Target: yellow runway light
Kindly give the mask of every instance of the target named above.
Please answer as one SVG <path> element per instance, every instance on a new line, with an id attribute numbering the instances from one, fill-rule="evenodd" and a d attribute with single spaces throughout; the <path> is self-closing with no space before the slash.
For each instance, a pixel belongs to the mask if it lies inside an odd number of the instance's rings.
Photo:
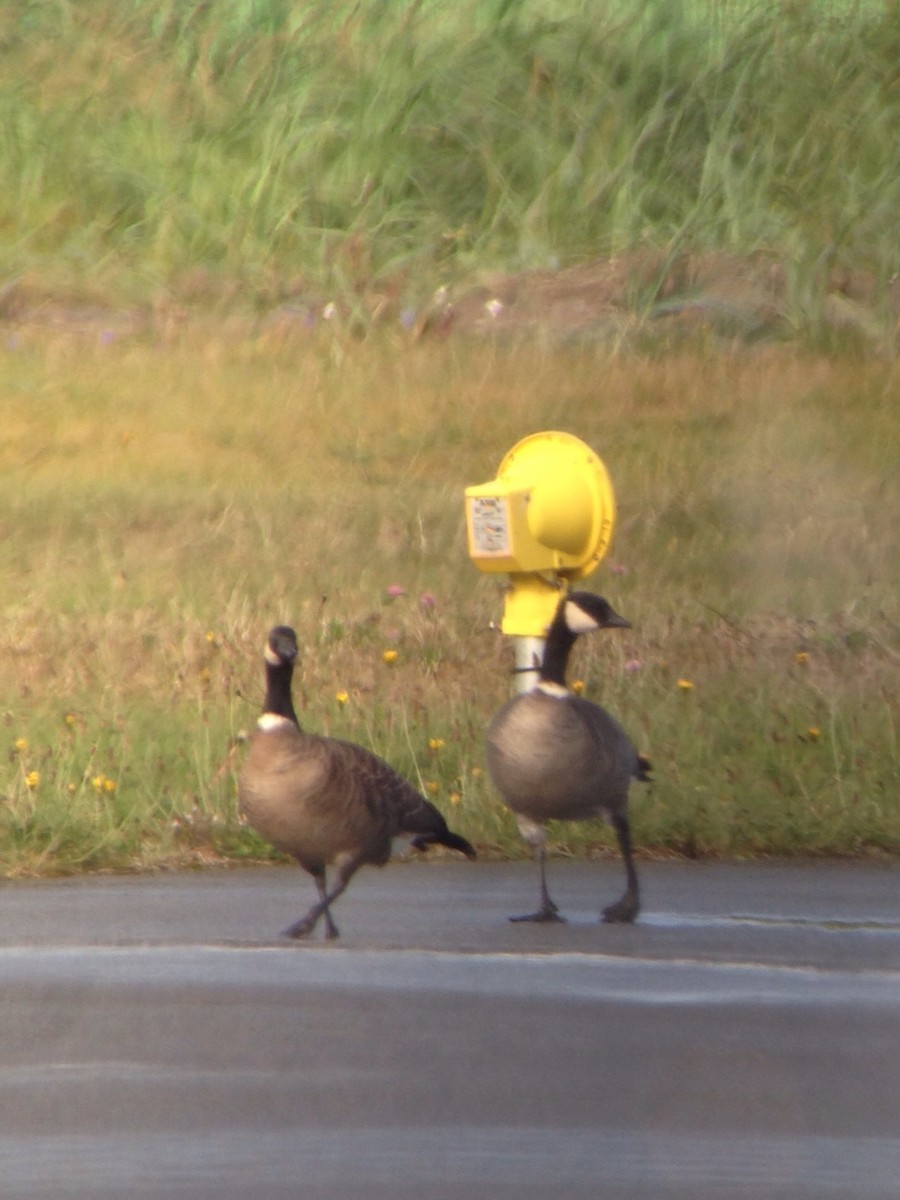
<path id="1" fill-rule="evenodd" d="M 591 575 L 608 550 L 615 520 L 614 493 L 605 466 L 588 445 L 569 433 L 550 431 L 530 435 L 515 445 L 503 458 L 494 481 L 466 488 L 465 493 L 469 557 L 481 571 L 511 575 L 502 627 L 504 633 L 518 637 L 543 637 L 558 603 L 560 589 L 570 581 Z"/>

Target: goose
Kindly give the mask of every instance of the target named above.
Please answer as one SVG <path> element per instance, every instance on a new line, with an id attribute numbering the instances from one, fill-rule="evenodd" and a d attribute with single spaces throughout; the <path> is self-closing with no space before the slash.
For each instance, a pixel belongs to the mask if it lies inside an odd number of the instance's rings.
<path id="1" fill-rule="evenodd" d="M 474 860 L 476 852 L 467 840 L 449 830 L 442 814 L 383 760 L 357 744 L 302 731 L 293 705 L 291 683 L 299 646 L 294 629 L 278 625 L 269 632 L 265 648 L 266 693 L 263 711 L 251 736 L 238 781 L 239 805 L 248 823 L 278 849 L 294 858 L 314 879 L 320 899 L 283 934 L 296 939 L 310 934 L 323 917 L 327 939 L 340 934 L 329 910 L 363 864 L 383 865 L 390 857 L 393 837 L 412 835 L 412 846 L 421 851 L 433 844 L 445 845 Z M 336 878 L 329 888 L 325 870 L 333 864 Z"/>
<path id="2" fill-rule="evenodd" d="M 522 838 L 531 846 L 539 869 L 540 903 L 535 913 L 509 918 L 513 921 L 547 922 L 564 920 L 548 893 L 545 874 L 546 820 L 582 820 L 604 815 L 614 828 L 624 862 L 627 884 L 623 897 L 603 910 L 600 918 L 606 922 L 633 922 L 640 909 L 639 885 L 633 857 L 627 802 L 632 779 L 649 780 L 650 762 L 637 752 L 622 727 L 604 708 L 572 693 L 566 686 L 566 670 L 570 651 L 578 635 L 602 628 L 630 628 L 630 622 L 616 613 L 606 599 L 592 593 L 576 591 L 562 596 L 548 631 L 538 684 L 530 691 L 511 698 L 492 718 L 486 734 L 487 762 L 492 781 L 515 816 Z"/>

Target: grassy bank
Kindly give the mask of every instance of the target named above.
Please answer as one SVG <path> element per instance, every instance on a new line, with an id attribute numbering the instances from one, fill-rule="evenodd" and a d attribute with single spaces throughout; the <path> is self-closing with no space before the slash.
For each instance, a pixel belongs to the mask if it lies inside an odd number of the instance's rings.
<path id="1" fill-rule="evenodd" d="M 898 647 L 896 311 L 900 25 L 896 3 L 583 2 L 295 4 L 285 0 L 135 0 L 110 6 L 12 0 L 0 13 L 0 870 L 10 874 L 182 862 L 265 852 L 234 814 L 234 768 L 262 697 L 260 646 L 271 623 L 295 623 L 304 646 L 300 706 L 307 723 L 369 744 L 420 783 L 486 853 L 521 853 L 511 817 L 499 807 L 482 772 L 481 731 L 508 690 L 509 649 L 494 630 L 502 599 L 465 561 L 461 489 L 490 477 L 504 451 L 525 434 L 554 426 L 578 433 L 606 459 L 621 510 L 612 555 L 594 581 L 634 623 L 633 631 L 580 644 L 575 669 L 589 695 L 608 701 L 657 765 L 657 784 L 635 792 L 636 840 L 651 851 L 702 854 L 896 852 L 900 846 L 895 687 Z M 435 289 L 502 268 L 504 317 L 480 339 L 464 336 L 464 303 L 451 286 L 457 326 L 433 302 Z M 565 324 L 588 290 L 565 266 L 613 257 L 617 283 L 590 291 L 599 318 L 570 338 Z M 602 831 L 561 829 L 559 845 L 580 851 L 609 845 Z M 528 322 L 555 288 L 557 329 L 545 339 Z M 854 328 L 861 336 L 818 338 L 826 306 Z M 473 329 L 498 298 L 472 290 Z M 683 279 L 674 298 L 662 286 L 675 262 Z M 517 274 L 538 267 L 528 305 Z M 753 320 L 733 312 L 751 292 Z"/>
<path id="2" fill-rule="evenodd" d="M 611 255 L 640 246 L 768 253 L 789 265 L 797 323 L 814 323 L 829 269 L 869 271 L 883 291 L 898 270 L 896 130 L 900 122 L 900 25 L 896 3 L 632 3 L 560 2 L 297 4 L 284 0 L 225 0 L 215 5 L 138 0 L 112 5 L 72 5 L 59 0 L 9 0 L 0 16 L 0 284 L 18 281 L 21 296 L 87 294 L 133 301 L 266 304 L 319 291 L 326 298 L 354 298 L 364 317 L 385 301 L 415 305 L 437 285 L 485 267 L 544 267 Z"/>
<path id="3" fill-rule="evenodd" d="M 368 744 L 412 776 L 485 853 L 521 853 L 512 818 L 500 808 L 482 772 L 484 722 L 509 691 L 510 650 L 490 625 L 501 616 L 500 593 L 465 558 L 461 488 L 491 477 L 502 454 L 522 435 L 543 428 L 569 428 L 598 449 L 612 473 L 621 509 L 612 554 L 590 583 L 635 622 L 631 632 L 582 640 L 573 669 L 588 695 L 610 704 L 656 764 L 657 783 L 635 790 L 636 841 L 647 850 L 693 854 L 896 852 L 900 845 L 897 755 L 898 561 L 896 553 L 898 388 L 890 363 L 821 358 L 785 346 L 712 354 L 697 348 L 641 357 L 448 341 L 346 340 L 328 328 L 283 341 L 231 327 L 188 325 L 166 343 L 144 335 L 86 338 L 63 329 L 23 328 L 0 354 L 0 604 L 1 867 L 7 874 L 152 864 L 258 854 L 263 847 L 235 821 L 233 777 L 241 732 L 253 724 L 262 695 L 260 647 L 270 624 L 290 620 L 301 638 L 300 711 L 308 725 Z M 603 830 L 562 827 L 556 844 L 580 852 L 609 845 Z"/>

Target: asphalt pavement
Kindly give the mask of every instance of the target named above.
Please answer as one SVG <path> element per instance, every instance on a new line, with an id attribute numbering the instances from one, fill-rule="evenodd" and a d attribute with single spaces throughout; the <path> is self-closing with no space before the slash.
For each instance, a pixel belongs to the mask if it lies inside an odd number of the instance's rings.
<path id="1" fill-rule="evenodd" d="M 314 900 L 313 884 L 294 867 L 8 883 L 0 892 L 0 1198 L 259 1200 L 458 1200 L 564 1198 L 571 1200 L 896 1200 L 900 1191 L 900 869 L 889 865 L 644 863 L 645 910 L 635 927 L 602 926 L 596 917 L 623 886 L 619 863 L 551 862 L 550 889 L 569 921 L 558 926 L 513 925 L 506 918 L 534 907 L 537 885 L 531 864 L 444 863 L 402 863 L 362 872 L 334 908 L 342 939 L 288 943 L 277 935 Z"/>

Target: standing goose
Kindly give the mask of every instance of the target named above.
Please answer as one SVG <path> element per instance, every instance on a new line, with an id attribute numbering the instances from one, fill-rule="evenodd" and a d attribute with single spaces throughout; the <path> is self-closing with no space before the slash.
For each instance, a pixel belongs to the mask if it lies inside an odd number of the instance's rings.
<path id="1" fill-rule="evenodd" d="M 546 820 L 581 820 L 604 815 L 615 829 L 625 866 L 628 887 L 620 900 L 604 909 L 601 918 L 607 922 L 632 922 L 640 908 L 638 880 L 633 858 L 626 800 L 632 779 L 649 779 L 650 762 L 638 754 L 620 724 L 601 707 L 570 692 L 565 685 L 568 656 L 578 635 L 601 628 L 629 628 L 631 623 L 616 613 L 605 599 L 585 591 L 563 595 L 548 632 L 539 681 L 533 690 L 510 699 L 495 715 L 488 728 L 486 742 L 488 768 L 496 786 L 516 818 L 521 835 L 534 851 L 540 874 L 540 905 L 536 913 L 510 918 L 514 921 L 563 921 L 547 890 L 545 875 Z"/>
<path id="2" fill-rule="evenodd" d="M 420 851 L 439 843 L 475 859 L 475 852 L 469 842 L 449 830 L 443 816 L 385 762 L 359 745 L 302 731 L 292 703 L 291 680 L 298 649 L 294 629 L 280 625 L 269 632 L 265 652 L 267 688 L 263 712 L 252 736 L 238 782 L 239 803 L 250 825 L 278 849 L 294 857 L 314 879 L 321 899 L 299 920 L 284 931 L 286 937 L 300 938 L 312 932 L 320 917 L 324 917 L 327 938 L 336 938 L 339 934 L 329 909 L 362 864 L 384 865 L 389 859 L 394 836 L 412 835 L 412 845 Z M 329 889 L 326 878 L 326 866 L 334 864 L 337 878 Z"/>

